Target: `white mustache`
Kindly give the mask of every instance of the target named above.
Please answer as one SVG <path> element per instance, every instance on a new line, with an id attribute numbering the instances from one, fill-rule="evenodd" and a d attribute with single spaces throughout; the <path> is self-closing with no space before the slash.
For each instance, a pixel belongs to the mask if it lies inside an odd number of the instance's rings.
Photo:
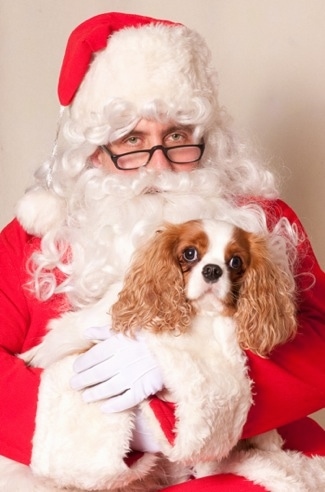
<path id="1" fill-rule="evenodd" d="M 192 171 L 180 172 L 165 171 L 161 172 L 143 169 L 139 170 L 136 174 L 128 175 L 112 174 L 99 177 L 99 185 L 106 195 L 123 197 L 126 196 L 130 198 L 144 194 L 165 193 L 179 193 L 184 194 L 203 191 L 205 194 L 220 195 L 220 187 L 217 170 L 211 169 L 196 169 Z"/>

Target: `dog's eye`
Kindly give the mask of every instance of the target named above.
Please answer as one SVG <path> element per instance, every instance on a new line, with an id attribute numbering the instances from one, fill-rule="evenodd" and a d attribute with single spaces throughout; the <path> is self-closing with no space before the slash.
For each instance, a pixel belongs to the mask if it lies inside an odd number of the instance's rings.
<path id="1" fill-rule="evenodd" d="M 238 270 L 242 267 L 243 263 L 241 258 L 238 256 L 233 256 L 230 260 L 228 264 L 228 265 L 231 269 Z"/>
<path id="2" fill-rule="evenodd" d="M 192 247 L 189 247 L 185 249 L 182 254 L 183 259 L 188 262 L 193 262 L 197 260 L 198 258 L 198 253 L 196 248 Z"/>

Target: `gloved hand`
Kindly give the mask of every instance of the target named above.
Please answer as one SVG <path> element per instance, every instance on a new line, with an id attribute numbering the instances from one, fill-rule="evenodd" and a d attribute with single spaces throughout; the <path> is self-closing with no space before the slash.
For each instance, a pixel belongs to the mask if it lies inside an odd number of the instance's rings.
<path id="1" fill-rule="evenodd" d="M 73 389 L 83 390 L 83 401 L 90 402 L 103 400 L 102 411 L 109 413 L 122 411 L 134 407 L 145 399 L 161 390 L 163 386 L 162 374 L 155 359 L 150 352 L 143 337 L 139 335 L 134 339 L 122 334 L 113 332 L 106 326 L 86 329 L 85 336 L 90 339 L 102 340 L 76 359 L 74 366 L 75 375 L 71 379 L 70 384 Z"/>

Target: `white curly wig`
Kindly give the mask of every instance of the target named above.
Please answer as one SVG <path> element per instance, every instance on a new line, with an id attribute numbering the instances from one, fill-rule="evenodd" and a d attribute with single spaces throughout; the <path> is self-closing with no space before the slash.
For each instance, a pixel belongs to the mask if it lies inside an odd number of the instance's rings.
<path id="1" fill-rule="evenodd" d="M 115 274 L 105 249 L 103 237 L 115 249 L 114 238 L 106 232 L 109 227 L 115 232 L 123 230 L 123 220 L 132 230 L 139 221 L 141 211 L 149 217 L 139 236 L 149 232 L 163 220 L 181 221 L 205 215 L 214 217 L 221 201 L 228 201 L 239 195 L 257 195 L 267 198 L 275 198 L 277 192 L 273 175 L 246 155 L 245 149 L 231 131 L 227 114 L 218 104 L 217 78 L 208 47 L 199 34 L 183 25 L 139 17 L 126 14 L 104 14 L 91 20 L 96 27 L 100 21 L 110 22 L 110 15 L 117 16 L 122 27 L 106 35 L 104 47 L 94 52 L 87 70 L 65 108 L 61 124 L 62 129 L 56 154 L 35 172 L 35 183 L 26 193 L 17 205 L 17 217 L 27 231 L 43 238 L 41 251 L 33 258 L 33 285 L 39 297 L 47 298 L 60 290 L 67 291 L 76 305 L 87 303 L 100 296 Z M 160 121 L 169 121 L 193 127 L 196 134 L 204 140 L 206 147 L 199 168 L 189 173 L 167 173 L 159 174 L 142 170 L 134 176 L 107 175 L 104 170 L 93 168 L 90 157 L 100 145 L 109 143 L 129 133 L 142 118 Z M 55 267 L 63 271 L 67 279 L 58 287 L 54 272 Z M 137 218 L 131 219 L 125 216 L 134 214 L 134 206 L 126 206 L 131 200 L 137 200 Z M 153 187 L 161 192 L 159 197 L 145 193 Z M 67 243 L 72 251 L 72 258 L 67 263 Z M 65 82 L 61 71 L 61 93 Z M 186 208 L 188 212 L 179 214 L 180 207 Z M 127 253 L 126 258 L 132 253 L 135 243 Z M 97 244 L 91 248 L 89 237 Z"/>

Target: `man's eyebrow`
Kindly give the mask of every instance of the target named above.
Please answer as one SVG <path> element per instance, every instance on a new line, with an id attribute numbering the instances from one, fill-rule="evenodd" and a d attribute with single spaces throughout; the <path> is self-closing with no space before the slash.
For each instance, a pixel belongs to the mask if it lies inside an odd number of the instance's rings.
<path id="1" fill-rule="evenodd" d="M 143 131 L 139 130 L 133 130 L 129 132 L 123 137 L 120 138 L 124 138 L 126 137 L 135 135 L 136 136 L 142 136 L 147 134 L 148 132 Z"/>
<path id="2" fill-rule="evenodd" d="M 189 132 L 193 132 L 193 127 L 189 125 L 172 125 L 161 133 L 165 135 L 170 133 L 179 131 L 184 130 Z M 116 141 L 118 141 L 127 138 L 131 136 L 147 136 L 151 134 L 151 132 L 150 131 L 142 130 L 132 130 Z"/>
<path id="3" fill-rule="evenodd" d="M 193 127 L 188 125 L 174 125 L 172 126 L 166 130 L 166 133 L 169 133 L 181 130 L 183 130 L 187 131 L 187 130 L 191 132 L 193 131 Z"/>

